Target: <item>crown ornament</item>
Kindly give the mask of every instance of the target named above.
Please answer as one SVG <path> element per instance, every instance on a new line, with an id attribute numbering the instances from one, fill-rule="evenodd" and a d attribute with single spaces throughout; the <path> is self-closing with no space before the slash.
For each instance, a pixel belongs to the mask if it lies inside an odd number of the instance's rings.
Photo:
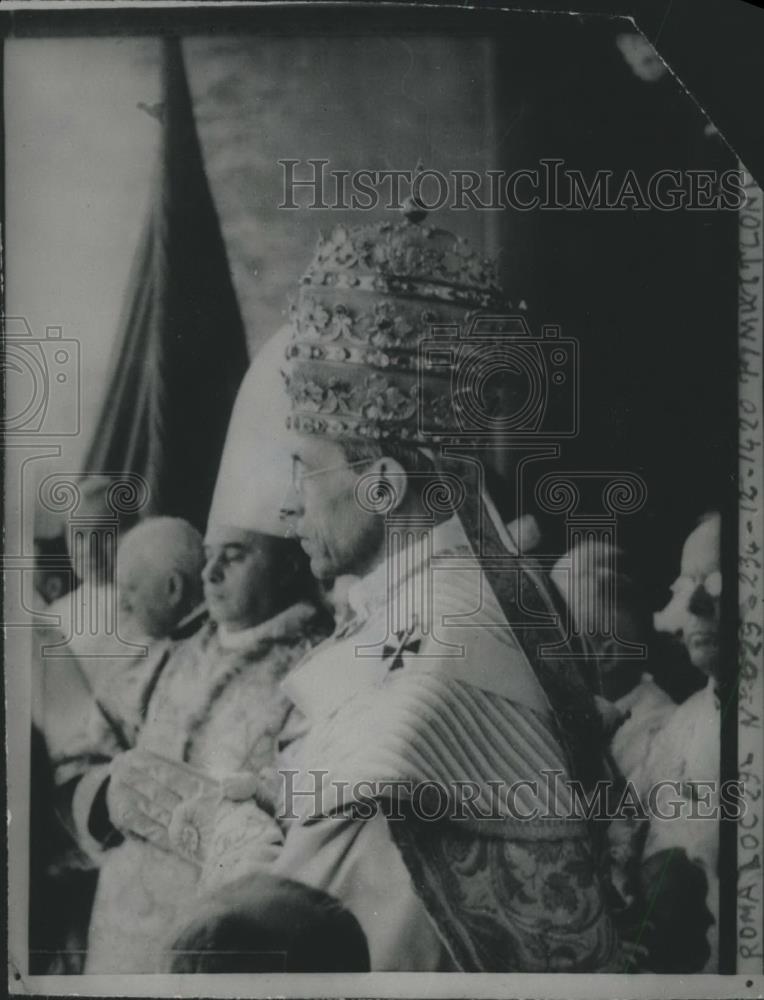
<path id="1" fill-rule="evenodd" d="M 464 238 L 424 222 L 428 213 L 411 197 L 396 220 L 355 226 L 337 225 L 328 236 L 322 236 L 300 284 L 297 299 L 290 306 L 291 340 L 286 350 L 288 366 L 285 376 L 292 407 L 290 426 L 297 431 L 346 438 L 409 442 L 432 441 L 432 430 L 449 431 L 454 408 L 448 371 L 425 371 L 419 345 L 431 338 L 434 327 L 462 327 L 476 312 L 504 312 L 508 306 L 497 284 L 495 263 L 475 251 Z"/>
<path id="2" fill-rule="evenodd" d="M 409 195 L 404 201 L 401 210 L 404 217 L 409 223 L 416 224 L 422 222 L 428 214 L 428 210 L 412 195 Z"/>

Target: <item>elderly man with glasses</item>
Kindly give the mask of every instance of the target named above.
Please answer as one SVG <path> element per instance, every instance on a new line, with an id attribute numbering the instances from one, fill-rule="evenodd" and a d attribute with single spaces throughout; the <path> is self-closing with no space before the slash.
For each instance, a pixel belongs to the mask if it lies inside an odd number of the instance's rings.
<path id="1" fill-rule="evenodd" d="M 285 506 L 317 578 L 356 577 L 348 591 L 349 612 L 331 640 L 319 647 L 283 683 L 302 715 L 283 767 L 286 839 L 274 869 L 333 895 L 356 916 L 367 937 L 373 971 L 590 971 L 617 967 L 620 946 L 605 900 L 591 833 L 574 808 L 564 778 L 595 774 L 600 734 L 593 700 L 572 661 L 544 663 L 542 645 L 561 641 L 552 612 L 558 607 L 550 588 L 534 569 L 523 570 L 521 598 L 501 525 L 471 455 L 461 462 L 440 447 L 459 424 L 451 381 L 454 365 L 428 366 L 420 348 L 434 326 L 454 330 L 475 310 L 497 314 L 501 302 L 488 264 L 452 234 L 417 224 L 418 212 L 408 212 L 405 221 L 348 229 L 341 226 L 320 243 L 293 310 L 285 376 L 292 407 L 294 484 Z M 508 622 L 530 608 L 537 625 L 515 630 Z M 484 555 L 493 555 L 500 572 L 484 568 Z"/>

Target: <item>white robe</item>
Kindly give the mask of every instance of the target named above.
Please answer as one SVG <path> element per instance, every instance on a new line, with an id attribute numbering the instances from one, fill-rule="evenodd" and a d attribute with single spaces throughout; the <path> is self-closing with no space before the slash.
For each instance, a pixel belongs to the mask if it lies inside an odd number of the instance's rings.
<path id="1" fill-rule="evenodd" d="M 665 787 L 656 797 L 657 815 L 651 815 L 643 853 L 644 859 L 670 848 L 682 848 L 690 860 L 701 866 L 708 882 L 707 905 L 715 922 L 706 934 L 711 954 L 703 971 L 718 971 L 719 878 L 718 873 L 719 819 L 688 818 L 693 810 L 693 782 L 709 783 L 699 791 L 708 804 L 695 803 L 696 815 L 719 808 L 721 714 L 713 678 L 705 686 L 677 706 L 666 695 L 660 696 L 651 680 L 644 680 L 632 697 L 632 716 L 616 734 L 613 744 L 614 757 L 625 777 L 631 781 L 643 801 L 648 801 L 650 790 L 660 782 L 679 782 L 679 793 L 672 787 Z M 680 802 L 681 814 L 673 819 L 672 799 Z"/>
<path id="2" fill-rule="evenodd" d="M 547 698 L 474 558 L 469 553 L 461 526 L 454 518 L 433 530 L 434 562 L 408 549 L 390 571 L 383 563 L 348 591 L 355 618 L 311 655 L 285 682 L 285 688 L 306 718 L 304 729 L 281 763 L 292 790 L 282 807 L 292 817 L 275 870 L 335 895 L 357 917 L 368 939 L 372 971 L 443 971 L 463 968 L 452 945 L 475 967 L 513 964 L 501 942 L 512 941 L 518 971 L 554 968 L 554 961 L 570 962 L 574 933 L 567 930 L 586 909 L 586 934 L 577 940 L 584 959 L 608 951 L 608 921 L 588 883 L 566 894 L 563 904 L 541 902 L 541 886 L 530 901 L 509 888 L 510 901 L 498 902 L 493 888 L 496 871 L 486 859 L 460 888 L 472 895 L 460 903 L 438 897 L 439 918 L 453 904 L 455 935 L 449 943 L 404 862 L 395 822 L 379 813 L 363 821 L 337 813 L 339 782 L 411 779 L 411 787 L 427 780 L 449 790 L 459 780 L 477 782 L 484 794 L 490 780 L 541 779 L 542 768 L 565 772 L 564 755 L 554 735 Z M 551 820 L 543 831 L 528 823 L 502 819 L 497 834 L 515 822 L 516 844 L 498 834 L 492 845 L 480 844 L 478 832 L 445 821 L 446 836 L 463 834 L 482 859 L 499 845 L 519 868 L 526 864 L 533 877 L 555 859 L 532 858 L 533 845 L 548 832 L 586 853 L 584 828 L 575 819 Z M 519 796 L 524 813 L 547 802 L 526 788 Z M 316 771 L 320 771 L 321 818 L 314 818 Z M 568 889 L 566 873 L 545 871 Z M 485 918 L 477 915 L 485 892 Z M 491 931 L 476 930 L 481 921 Z"/>
<path id="3" fill-rule="evenodd" d="M 185 764 L 218 780 L 246 772 L 273 784 L 277 741 L 290 706 L 278 684 L 317 639 L 314 607 L 300 604 L 227 642 L 211 623 L 189 639 L 179 643 L 163 667 L 149 701 L 146 715 L 135 746 Z M 224 802 L 217 818 L 211 858 L 202 869 L 182 858 L 129 834 L 121 845 L 102 851 L 90 841 L 101 867 L 88 941 L 87 973 L 142 973 L 163 971 L 167 948 L 179 922 L 190 917 L 198 891 L 215 887 L 274 861 L 277 848 L 273 822 L 263 822 L 263 811 L 252 800 Z M 88 810 L 86 800 L 106 775 L 91 774 L 82 786 L 82 802 L 74 804 L 82 828 Z"/>

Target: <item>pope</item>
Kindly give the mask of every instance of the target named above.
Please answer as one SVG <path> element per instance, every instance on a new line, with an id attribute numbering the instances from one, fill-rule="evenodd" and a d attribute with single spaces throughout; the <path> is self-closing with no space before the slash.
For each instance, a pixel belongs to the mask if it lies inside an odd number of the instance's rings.
<path id="1" fill-rule="evenodd" d="M 293 311 L 287 387 L 292 404 L 294 483 L 286 505 L 318 579 L 355 576 L 347 594 L 351 611 L 334 634 L 283 683 L 305 719 L 302 731 L 295 730 L 284 774 L 286 839 L 274 869 L 333 895 L 356 916 L 368 940 L 372 971 L 588 972 L 618 967 L 619 941 L 609 914 L 591 832 L 573 807 L 564 779 L 593 774 L 599 734 L 597 709 L 571 658 L 545 662 L 543 646 L 560 642 L 558 603 L 547 581 L 531 564 L 510 556 L 511 549 L 471 451 L 463 463 L 451 459 L 441 445 L 463 430 L 462 416 L 484 400 L 488 375 L 460 397 L 455 333 L 472 313 L 502 311 L 491 267 L 462 240 L 419 221 L 412 212 L 401 222 L 336 229 L 316 250 Z M 437 367 L 428 365 L 422 347 L 434 328 L 444 333 Z M 530 609 L 534 621 L 512 627 Z M 483 357 L 486 373 L 495 362 Z"/>

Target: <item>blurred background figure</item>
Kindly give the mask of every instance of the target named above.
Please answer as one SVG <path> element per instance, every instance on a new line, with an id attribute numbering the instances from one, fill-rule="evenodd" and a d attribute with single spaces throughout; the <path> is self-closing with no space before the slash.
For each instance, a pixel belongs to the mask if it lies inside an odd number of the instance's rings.
<path id="1" fill-rule="evenodd" d="M 533 514 L 525 513 L 506 524 L 507 533 L 518 553 L 526 553 L 534 551 L 540 543 L 542 536 L 541 529 L 537 520 Z"/>
<path id="2" fill-rule="evenodd" d="M 91 518 L 87 541 L 73 556 L 59 524 L 55 533 L 45 532 L 35 539 L 35 592 L 38 612 L 31 630 L 32 648 L 30 671 L 32 697 L 30 831 L 30 907 L 29 911 L 30 969 L 41 974 L 82 973 L 89 917 L 97 875 L 91 860 L 78 846 L 71 818 L 71 798 L 80 776 L 93 764 L 91 723 L 97 707 L 80 655 L 94 636 L 76 636 L 75 617 L 86 623 L 93 608 L 103 609 L 114 598 L 110 578 L 113 567 L 106 538 L 96 525 L 104 510 L 101 496 L 85 493 L 80 506 L 84 518 Z M 110 755 L 120 746 L 116 735 L 103 717 L 99 722 L 100 752 Z"/>
<path id="3" fill-rule="evenodd" d="M 72 587 L 72 572 L 65 540 L 62 534 L 49 537 L 36 537 L 34 541 L 35 562 L 34 579 L 35 598 L 41 610 L 47 610 L 47 606 L 63 597 Z"/>
<path id="4" fill-rule="evenodd" d="M 720 564 L 721 540 L 721 519 L 719 513 L 713 512 L 705 515 L 686 540 L 682 553 L 679 575 L 671 587 L 672 598 L 663 610 L 654 615 L 654 624 L 657 631 L 671 634 L 682 642 L 693 665 L 708 678 L 718 679 L 720 600 L 722 582 Z"/>
<path id="5" fill-rule="evenodd" d="M 637 646 L 644 646 L 651 632 L 650 615 L 647 599 L 632 577 L 624 571 L 625 553 L 605 539 L 589 539 L 567 552 L 552 569 L 551 579 L 569 606 L 572 622 L 578 632 L 586 636 L 595 657 L 594 682 L 600 695 L 613 702 L 637 685 L 646 666 L 647 648 L 640 654 Z"/>
<path id="6" fill-rule="evenodd" d="M 147 519 L 129 532 L 121 541 L 118 551 L 116 580 L 117 584 L 120 634 L 125 638 L 155 640 L 171 634 L 185 617 L 198 609 L 203 599 L 201 573 L 205 562 L 202 535 L 188 522 L 180 518 L 157 517 Z"/>
<path id="7" fill-rule="evenodd" d="M 80 974 L 83 970 L 88 925 L 97 876 L 97 872 L 85 854 L 78 849 L 76 841 L 61 812 L 45 738 L 40 728 L 33 723 L 31 734 L 30 767 L 29 939 L 29 972 L 34 975 Z"/>
<path id="8" fill-rule="evenodd" d="M 720 519 L 718 513 L 705 516 L 687 539 L 683 551 L 679 576 L 671 586 L 672 597 L 666 607 L 653 615 L 655 635 L 651 642 L 650 673 L 644 675 L 639 684 L 620 696 L 618 707 L 629 716 L 613 742 L 613 750 L 620 767 L 626 775 L 634 773 L 644 762 L 657 733 L 664 725 L 677 703 L 684 702 L 702 689 L 710 690 L 708 677 L 718 669 L 718 637 L 721 585 L 720 562 Z"/>
<path id="9" fill-rule="evenodd" d="M 615 806 L 629 781 L 645 803 L 651 786 L 660 780 L 718 780 L 719 722 L 711 681 L 702 691 L 699 669 L 712 670 L 718 635 L 720 581 L 719 570 L 719 515 L 704 519 L 687 541 L 671 601 L 665 610 L 651 615 L 649 597 L 628 572 L 628 556 L 608 543 L 592 539 L 566 553 L 553 568 L 550 576 L 569 606 L 573 624 L 585 635 L 596 657 L 592 678 L 604 736 L 609 741 Z M 717 824 L 679 820 L 660 824 L 631 814 L 613 819 L 606 830 L 615 911 L 625 940 L 635 939 L 647 949 L 646 968 L 659 973 L 697 971 L 715 968 L 715 944 L 705 938 L 715 910 Z M 605 601 L 612 605 L 613 636 L 596 634 Z M 624 656 L 621 642 L 645 645 L 644 657 Z M 680 919 L 680 911 L 692 913 L 692 919 Z"/>
<path id="10" fill-rule="evenodd" d="M 114 584 L 116 537 L 114 514 L 107 504 L 104 491 L 100 489 L 83 487 L 81 500 L 77 508 L 77 515 L 84 528 L 80 531 L 73 530 L 73 521 L 65 542 L 72 568 L 74 585 L 55 600 L 45 609 L 46 613 L 59 616 L 57 630 L 74 653 L 82 658 L 99 654 L 99 637 L 116 619 L 116 593 Z"/>
<path id="11" fill-rule="evenodd" d="M 197 630 L 206 616 L 202 593 L 201 573 L 205 560 L 202 536 L 190 523 L 180 518 L 155 517 L 146 519 L 127 533 L 119 544 L 116 561 L 117 630 L 121 639 L 134 645 L 135 655 L 82 660 L 82 665 L 94 694 L 98 709 L 93 718 L 93 725 L 97 727 L 101 720 L 118 732 L 122 749 L 132 746 L 141 724 L 145 693 L 152 682 L 162 659 L 173 643 Z"/>
<path id="12" fill-rule="evenodd" d="M 84 655 L 80 644 L 57 627 L 40 625 L 34 629 L 34 654 L 32 670 L 33 718 L 45 738 L 55 773 L 64 775 L 55 779 L 58 785 L 79 773 L 76 762 L 90 757 L 102 740 L 98 754 L 111 754 L 115 744 L 122 748 L 128 746 L 139 723 L 141 691 L 156 669 L 160 649 L 185 629 L 197 627 L 203 614 L 201 572 L 204 561 L 202 536 L 188 522 L 171 518 L 151 518 L 130 531 L 123 539 L 117 552 L 119 604 L 123 614 L 118 617 L 121 637 L 127 640 L 120 645 L 121 656 L 92 644 Z"/>
<path id="13" fill-rule="evenodd" d="M 120 634 L 136 643 L 133 655 L 106 655 L 77 655 L 83 651 L 56 627 L 41 626 L 34 628 L 33 693 L 33 805 L 31 818 L 33 846 L 30 863 L 33 894 L 29 925 L 37 968 L 81 973 L 96 875 L 94 863 L 77 845 L 72 803 L 81 780 L 91 769 L 131 746 L 141 723 L 142 701 L 166 646 L 181 628 L 203 612 L 200 574 L 204 561 L 202 536 L 187 521 L 171 518 L 151 518 L 129 531 L 120 542 L 116 560 Z"/>
<path id="14" fill-rule="evenodd" d="M 630 718 L 616 734 L 612 745 L 614 759 L 644 801 L 659 782 L 673 782 L 654 798 L 641 859 L 640 890 L 651 915 L 652 930 L 644 937 L 650 953 L 650 970 L 663 973 L 716 971 L 718 963 L 718 860 L 720 789 L 720 709 L 718 687 L 720 672 L 719 639 L 721 580 L 721 517 L 716 512 L 705 515 L 684 543 L 680 568 L 669 604 L 654 616 L 656 630 L 669 633 L 682 643 L 694 668 L 705 678 L 705 684 L 680 703 L 655 709 L 645 705 L 649 691 L 640 684 L 641 699 L 633 699 Z M 649 733 L 645 733 L 645 718 L 650 718 Z"/>

